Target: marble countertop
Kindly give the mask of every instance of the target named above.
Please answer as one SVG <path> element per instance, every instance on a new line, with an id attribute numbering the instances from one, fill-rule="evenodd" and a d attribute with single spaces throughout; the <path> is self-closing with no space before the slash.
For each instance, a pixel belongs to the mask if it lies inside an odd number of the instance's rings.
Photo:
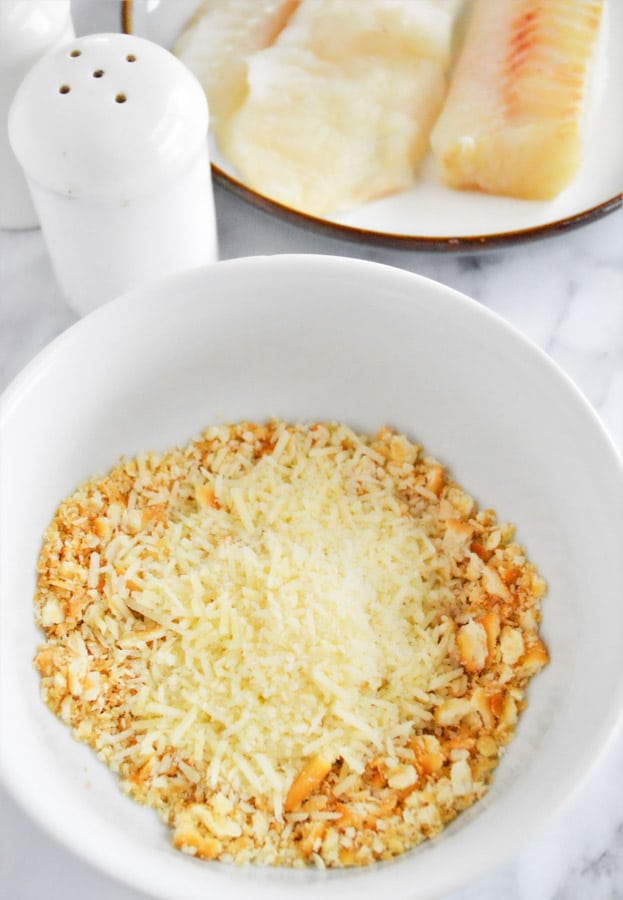
<path id="1" fill-rule="evenodd" d="M 275 219 L 216 186 L 216 201 L 221 257 L 294 252 L 337 254 L 375 260 L 423 274 L 467 293 L 506 319 L 548 353 L 586 395 L 619 448 L 623 450 L 623 210 L 586 226 L 533 244 L 474 254 L 459 255 L 387 250 L 355 244 L 315 234 Z M 619 731 L 590 775 L 561 814 L 545 824 L 518 856 L 446 900 L 612 900 L 623 897 L 623 733 Z M 59 296 L 40 231 L 0 232 L 0 390 L 47 343 L 77 318 Z M 118 884 L 74 857 L 41 831 L 0 787 L 0 894 L 10 900 L 144 900 L 144 895 Z M 118 29 L 118 4 L 109 0 L 74 0 L 74 16 L 78 33 Z"/>

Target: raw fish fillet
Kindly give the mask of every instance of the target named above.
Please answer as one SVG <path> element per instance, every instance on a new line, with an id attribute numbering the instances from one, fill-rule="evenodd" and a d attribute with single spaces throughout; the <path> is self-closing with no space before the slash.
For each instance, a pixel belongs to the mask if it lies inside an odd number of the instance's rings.
<path id="1" fill-rule="evenodd" d="M 440 164 L 445 182 L 452 188 L 476 189 L 519 198 L 542 200 L 553 198 L 574 178 L 581 160 L 586 86 L 602 12 L 602 0 L 475 0 L 463 47 L 451 83 L 446 103 L 430 138 L 434 154 Z"/>
<path id="2" fill-rule="evenodd" d="M 205 0 L 174 46 L 173 51 L 188 67 L 202 84 L 208 97 L 211 121 L 217 132 L 221 120 L 232 113 L 246 96 L 247 71 L 246 60 L 251 53 L 271 45 L 299 4 L 300 0 Z"/>
<path id="3" fill-rule="evenodd" d="M 218 133 L 220 150 L 234 164 L 250 187 L 288 206 L 311 214 L 323 216 L 406 188 L 413 184 L 415 169 L 428 149 L 429 133 L 442 105 L 447 88 L 445 73 L 450 63 L 454 20 L 462 0 L 304 0 L 272 46 L 247 59 L 248 96 Z"/>

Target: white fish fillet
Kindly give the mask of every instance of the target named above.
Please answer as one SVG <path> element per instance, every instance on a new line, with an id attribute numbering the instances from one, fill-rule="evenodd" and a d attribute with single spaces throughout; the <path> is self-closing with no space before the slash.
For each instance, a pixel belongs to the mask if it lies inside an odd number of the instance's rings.
<path id="1" fill-rule="evenodd" d="M 205 0 L 174 46 L 173 51 L 188 67 L 202 84 L 208 97 L 211 121 L 217 131 L 221 120 L 232 113 L 246 96 L 247 71 L 246 60 L 249 55 L 271 45 L 298 6 L 301 0 Z"/>
<path id="2" fill-rule="evenodd" d="M 601 0 L 475 0 L 464 44 L 443 110 L 430 138 L 446 184 L 454 188 L 471 188 L 520 198 L 544 200 L 556 196 L 574 177 L 581 161 L 586 84 L 602 12 Z"/>
<path id="3" fill-rule="evenodd" d="M 220 150 L 236 166 L 250 187 L 300 211 L 323 216 L 404 189 L 412 184 L 416 167 L 428 149 L 429 134 L 441 107 L 447 87 L 445 75 L 451 58 L 453 25 L 461 0 L 304 0 L 273 46 L 248 58 L 248 95 L 219 133 Z"/>

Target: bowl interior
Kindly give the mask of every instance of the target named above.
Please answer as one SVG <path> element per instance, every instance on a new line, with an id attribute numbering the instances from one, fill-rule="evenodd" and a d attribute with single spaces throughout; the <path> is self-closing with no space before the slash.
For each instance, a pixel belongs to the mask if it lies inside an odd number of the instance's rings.
<path id="1" fill-rule="evenodd" d="M 20 375 L 2 399 L 0 562 L 3 729 L 0 734 L 0 757 L 6 781 L 31 814 L 75 851 L 112 874 L 160 897 L 193 900 L 213 890 L 234 898 L 288 897 L 295 886 L 302 896 L 336 898 L 352 887 L 365 900 L 389 889 L 395 898 L 436 896 L 501 861 L 555 812 L 587 773 L 617 723 L 623 690 L 618 644 L 623 628 L 623 579 L 618 542 L 623 531 L 623 480 L 618 456 L 583 398 L 543 354 L 473 301 L 428 280 L 376 264 L 325 257 L 300 256 L 237 260 L 190 272 L 116 300 L 82 320 L 54 342 Z M 211 422 L 271 417 L 299 420 L 336 419 L 369 433 L 388 423 L 422 443 L 482 505 L 495 507 L 500 518 L 518 523 L 518 538 L 549 583 L 542 628 L 553 661 L 529 688 L 529 705 L 486 798 L 462 816 L 443 834 L 393 863 L 360 871 L 320 872 L 244 870 L 195 861 L 173 851 L 155 814 L 122 797 L 111 774 L 42 706 L 31 662 L 39 637 L 31 619 L 35 569 L 43 532 L 59 501 L 88 475 L 108 470 L 121 455 L 183 443 Z"/>

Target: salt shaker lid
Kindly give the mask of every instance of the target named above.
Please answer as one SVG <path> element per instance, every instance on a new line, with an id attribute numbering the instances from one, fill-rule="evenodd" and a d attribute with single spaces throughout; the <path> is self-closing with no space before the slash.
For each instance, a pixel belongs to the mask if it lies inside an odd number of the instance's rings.
<path id="1" fill-rule="evenodd" d="M 100 34 L 82 37 L 45 56 L 30 70 L 17 92 L 9 116 L 9 136 L 15 154 L 28 176 L 40 185 L 68 196 L 123 202 L 153 190 L 181 172 L 206 140 L 209 118 L 206 96 L 197 79 L 176 57 L 157 44 L 135 36 L 120 34 Z"/>
<path id="2" fill-rule="evenodd" d="M 66 27 L 71 15 L 70 0 L 15 0 L 0 0 L 0 66 L 6 69 L 25 60 L 37 58 L 53 44 L 57 38 L 62 40 L 62 33 Z"/>

